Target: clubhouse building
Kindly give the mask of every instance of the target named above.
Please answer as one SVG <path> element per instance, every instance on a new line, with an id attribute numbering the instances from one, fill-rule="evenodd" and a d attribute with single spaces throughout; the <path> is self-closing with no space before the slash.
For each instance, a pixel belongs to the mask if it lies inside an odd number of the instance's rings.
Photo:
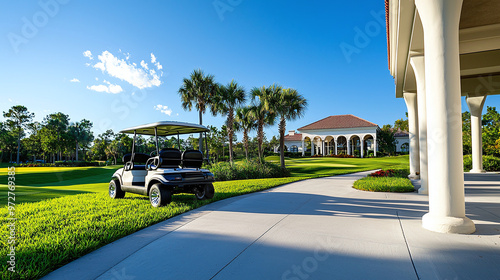
<path id="1" fill-rule="evenodd" d="M 377 156 L 377 133 L 378 125 L 353 115 L 336 115 L 327 117 L 298 129 L 298 134 L 293 130 L 288 133 L 285 137 L 285 146 L 287 150 L 291 152 L 302 153 L 302 155 L 320 155 L 324 156 L 329 155 L 356 155 L 362 157 L 369 155 Z M 408 145 L 409 141 L 407 133 L 398 130 L 395 135 L 397 142 L 397 152 L 403 152 L 408 151 Z"/>

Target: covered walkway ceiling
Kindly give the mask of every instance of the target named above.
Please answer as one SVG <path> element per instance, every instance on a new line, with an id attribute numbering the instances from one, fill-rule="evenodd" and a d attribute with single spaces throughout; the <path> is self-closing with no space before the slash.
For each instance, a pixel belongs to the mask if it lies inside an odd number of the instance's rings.
<path id="1" fill-rule="evenodd" d="M 462 95 L 485 95 L 500 94 L 500 17 L 497 13 L 500 9 L 500 0 L 464 0 L 462 10 L 460 22 L 460 55 Z M 416 92 L 416 82 L 415 75 L 409 61 L 410 55 L 414 54 L 423 53 L 424 46 L 423 31 L 421 22 L 413 1 L 402 0 L 398 1 L 389 1 L 388 9 L 389 31 L 389 64 L 391 75 L 395 78 L 396 88 L 396 97 L 403 97 L 403 92 Z"/>

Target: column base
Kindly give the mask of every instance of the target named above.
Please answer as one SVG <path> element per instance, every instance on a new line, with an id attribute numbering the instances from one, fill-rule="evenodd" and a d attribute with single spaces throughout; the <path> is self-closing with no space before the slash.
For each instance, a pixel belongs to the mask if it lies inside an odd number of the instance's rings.
<path id="1" fill-rule="evenodd" d="M 428 195 L 428 189 L 426 189 L 422 187 L 421 186 L 418 190 L 418 192 L 419 194 Z"/>
<path id="2" fill-rule="evenodd" d="M 414 174 L 413 173 L 409 175 L 408 174 L 408 178 L 411 180 L 416 180 L 420 179 L 420 175 Z"/>
<path id="3" fill-rule="evenodd" d="M 486 173 L 486 171 L 481 169 L 472 169 L 468 172 L 471 173 Z"/>
<path id="4" fill-rule="evenodd" d="M 425 229 L 436 232 L 445 233 L 470 234 L 475 232 L 475 226 L 472 220 L 466 217 L 460 218 L 458 217 L 440 216 L 431 215 L 431 213 L 426 213 L 422 218 L 422 225 Z"/>

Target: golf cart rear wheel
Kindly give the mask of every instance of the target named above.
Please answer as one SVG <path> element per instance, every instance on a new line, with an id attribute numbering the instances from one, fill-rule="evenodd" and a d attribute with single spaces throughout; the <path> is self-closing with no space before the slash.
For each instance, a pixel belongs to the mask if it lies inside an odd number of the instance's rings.
<path id="1" fill-rule="evenodd" d="M 209 199 L 213 198 L 214 194 L 214 188 L 212 184 L 204 184 L 206 185 L 201 185 L 194 188 L 193 193 L 194 191 L 195 196 L 198 200 Z"/>
<path id="2" fill-rule="evenodd" d="M 172 198 L 172 192 L 161 184 L 157 183 L 152 186 L 149 192 L 149 196 L 150 202 L 153 207 L 161 207 L 167 205 L 171 202 Z"/>
<path id="3" fill-rule="evenodd" d="M 108 192 L 110 197 L 114 199 L 122 198 L 125 196 L 125 192 L 121 189 L 120 184 L 118 180 L 111 180 L 109 185 Z"/>

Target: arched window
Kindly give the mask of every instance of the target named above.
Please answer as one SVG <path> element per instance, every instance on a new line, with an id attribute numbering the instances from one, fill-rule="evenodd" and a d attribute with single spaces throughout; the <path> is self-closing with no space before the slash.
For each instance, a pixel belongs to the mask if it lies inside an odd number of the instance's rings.
<path id="1" fill-rule="evenodd" d="M 401 152 L 408 152 L 409 150 L 409 144 L 407 143 L 403 143 L 401 146 Z"/>

